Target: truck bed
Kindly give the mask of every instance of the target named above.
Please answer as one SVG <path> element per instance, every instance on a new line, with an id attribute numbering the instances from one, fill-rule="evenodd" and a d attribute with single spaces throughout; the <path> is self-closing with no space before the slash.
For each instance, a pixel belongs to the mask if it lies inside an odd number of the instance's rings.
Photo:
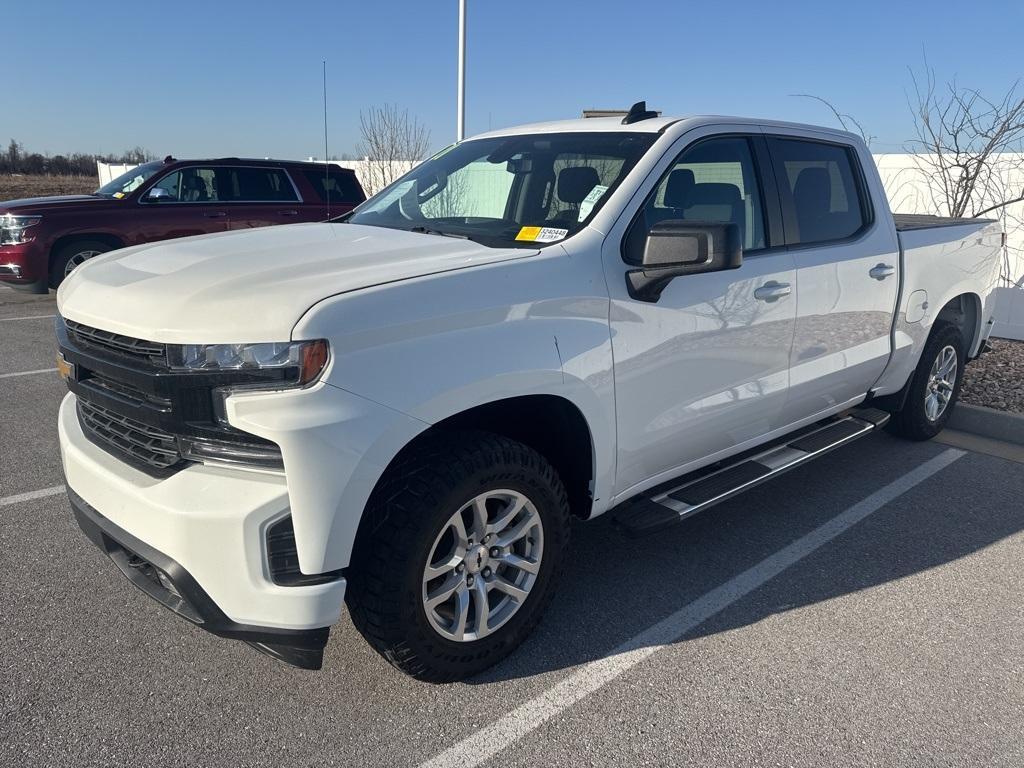
<path id="1" fill-rule="evenodd" d="M 894 213 L 893 217 L 897 231 L 907 231 L 921 229 L 953 226 L 971 224 L 989 223 L 996 220 L 991 219 L 952 217 L 944 217 L 935 215 L 919 214 L 904 214 Z"/>

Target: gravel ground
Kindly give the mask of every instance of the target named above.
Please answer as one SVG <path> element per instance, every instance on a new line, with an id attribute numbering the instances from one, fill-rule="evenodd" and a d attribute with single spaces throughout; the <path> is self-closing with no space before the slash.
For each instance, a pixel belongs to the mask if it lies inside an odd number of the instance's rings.
<path id="1" fill-rule="evenodd" d="M 960 400 L 967 403 L 1003 410 L 1024 413 L 1024 342 L 996 339 L 992 339 L 990 352 L 973 361 L 966 369 Z"/>

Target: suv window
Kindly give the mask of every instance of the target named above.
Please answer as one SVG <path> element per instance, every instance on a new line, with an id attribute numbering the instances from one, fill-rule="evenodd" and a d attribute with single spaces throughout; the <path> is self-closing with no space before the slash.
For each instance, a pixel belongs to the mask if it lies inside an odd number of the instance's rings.
<path id="1" fill-rule="evenodd" d="M 170 195 L 172 199 L 182 202 L 203 202 L 218 201 L 216 172 L 214 168 L 204 167 L 189 167 L 167 174 L 152 187 L 166 190 Z"/>
<path id="2" fill-rule="evenodd" d="M 736 223 L 739 227 L 744 251 L 766 248 L 764 207 L 749 141 L 742 137 L 722 137 L 703 141 L 684 150 L 661 180 L 627 235 L 626 258 L 632 263 L 639 263 L 647 234 L 654 225 L 663 221 L 697 221 L 715 223 Z"/>
<path id="3" fill-rule="evenodd" d="M 298 197 L 289 177 L 283 169 L 268 167 L 248 167 L 241 166 L 224 168 L 227 189 L 221 191 L 221 200 L 243 202 L 286 202 L 297 201 Z"/>
<path id="4" fill-rule="evenodd" d="M 790 244 L 812 244 L 847 239 L 862 229 L 867 220 L 865 198 L 852 149 L 844 146 L 804 140 L 776 138 L 770 141 L 784 214 L 787 216 L 787 239 Z"/>
<path id="5" fill-rule="evenodd" d="M 356 204 L 363 202 L 366 198 L 354 174 L 335 168 L 330 167 L 326 170 L 308 170 L 304 171 L 306 177 L 321 199 L 326 202 Z"/>

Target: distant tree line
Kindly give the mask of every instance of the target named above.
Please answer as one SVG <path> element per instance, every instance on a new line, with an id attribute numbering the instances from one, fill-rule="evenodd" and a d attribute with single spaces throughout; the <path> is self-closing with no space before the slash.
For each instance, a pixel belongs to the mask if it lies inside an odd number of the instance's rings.
<path id="1" fill-rule="evenodd" d="M 0 152 L 0 174 L 49 175 L 76 175 L 97 176 L 96 162 L 139 164 L 156 158 L 148 150 L 137 146 L 119 155 L 100 155 L 81 153 L 51 155 L 26 151 L 21 143 L 12 138 L 5 151 Z"/>

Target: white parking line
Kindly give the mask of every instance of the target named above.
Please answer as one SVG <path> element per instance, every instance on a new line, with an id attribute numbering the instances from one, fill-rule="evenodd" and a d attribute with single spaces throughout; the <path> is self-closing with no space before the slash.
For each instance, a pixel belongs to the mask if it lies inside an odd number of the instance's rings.
<path id="1" fill-rule="evenodd" d="M 46 373 L 52 373 L 56 371 L 56 368 L 48 368 L 46 369 L 40 369 L 34 370 L 0 374 L 0 379 L 7 378 L 31 375 Z"/>
<path id="2" fill-rule="evenodd" d="M 709 592 L 616 648 L 606 657 L 584 664 L 564 680 L 421 765 L 421 768 L 471 768 L 483 764 L 550 719 L 626 672 L 726 608 L 749 594 L 890 502 L 965 455 L 964 451 L 949 449 L 877 491 L 789 545 Z"/>
<path id="3" fill-rule="evenodd" d="M 60 494 L 65 492 L 65 485 L 59 485 L 46 488 L 5 497 L 0 497 L 0 507 Z"/>
<path id="4" fill-rule="evenodd" d="M 4 318 L 0 318 L 0 322 L 15 321 L 20 321 L 42 319 L 51 319 L 55 317 L 54 313 L 47 315 L 24 316 Z"/>

